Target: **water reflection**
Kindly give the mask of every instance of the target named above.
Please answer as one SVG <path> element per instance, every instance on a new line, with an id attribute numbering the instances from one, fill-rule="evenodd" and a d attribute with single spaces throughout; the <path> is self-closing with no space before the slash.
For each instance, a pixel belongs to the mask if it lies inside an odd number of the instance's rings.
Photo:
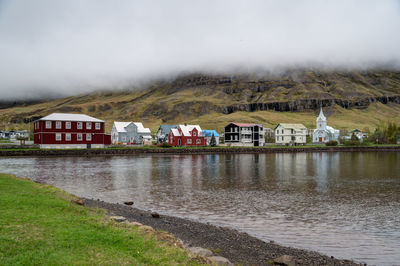
<path id="1" fill-rule="evenodd" d="M 157 155 L 102 157 L 0 158 L 0 171 L 12 173 L 55 185 L 80 196 L 103 199 L 112 202 L 119 202 L 129 199 L 134 201 L 136 207 L 156 210 L 160 212 L 236 228 L 268 241 L 272 239 L 282 244 L 311 249 L 339 257 L 358 260 L 374 264 L 396 264 L 400 257 L 400 152 L 384 153 L 367 152 L 363 153 L 320 153 L 215 155 Z"/>

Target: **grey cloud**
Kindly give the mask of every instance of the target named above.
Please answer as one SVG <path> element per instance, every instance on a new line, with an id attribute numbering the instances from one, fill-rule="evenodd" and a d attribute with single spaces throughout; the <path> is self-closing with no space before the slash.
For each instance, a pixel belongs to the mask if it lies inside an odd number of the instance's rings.
<path id="1" fill-rule="evenodd" d="M 352 69 L 366 69 L 385 66 L 396 69 L 400 69 L 400 0 L 338 0 L 332 1 L 302 0 L 259 1 L 209 0 L 198 1 L 176 0 L 165 1 L 148 0 L 144 1 L 124 0 L 114 1 L 82 0 L 2 0 L 0 4 L 0 92 L 4 100 L 20 97 L 31 98 L 48 93 L 68 95 L 104 88 L 120 88 L 145 82 L 154 79 L 172 77 L 183 72 L 198 72 L 217 73 L 241 71 L 274 71 L 278 69 L 301 67 Z"/>

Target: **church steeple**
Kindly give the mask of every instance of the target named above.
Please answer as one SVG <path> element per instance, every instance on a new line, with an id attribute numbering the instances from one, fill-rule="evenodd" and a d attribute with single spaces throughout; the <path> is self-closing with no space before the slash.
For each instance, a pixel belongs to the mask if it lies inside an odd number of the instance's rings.
<path id="1" fill-rule="evenodd" d="M 322 110 L 322 106 L 321 105 L 320 113 L 316 121 L 317 123 L 317 129 L 322 129 L 322 130 L 326 129 L 327 121 L 326 117 L 324 115 Z"/>

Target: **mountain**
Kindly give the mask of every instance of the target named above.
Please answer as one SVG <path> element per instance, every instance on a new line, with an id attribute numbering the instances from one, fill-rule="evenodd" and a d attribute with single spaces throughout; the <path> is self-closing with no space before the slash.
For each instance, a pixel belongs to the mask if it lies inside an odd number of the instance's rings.
<path id="1" fill-rule="evenodd" d="M 293 122 L 302 123 L 311 128 L 315 128 L 315 119 L 321 105 L 327 115 L 329 125 L 339 128 L 354 129 L 374 128 L 382 122 L 391 121 L 400 123 L 400 72 L 391 71 L 347 72 L 324 72 L 301 70 L 294 70 L 279 74 L 263 75 L 252 74 L 232 75 L 219 75 L 197 74 L 184 75 L 170 81 L 158 81 L 144 90 L 104 91 L 47 101 L 19 104 L 15 101 L 11 107 L 6 103 L 0 104 L 0 127 L 15 128 L 27 128 L 28 124 L 22 124 L 53 112 L 63 112 L 84 113 L 105 120 L 109 131 L 113 121 L 141 121 L 155 132 L 160 124 L 191 123 L 199 123 L 203 128 L 222 130 L 224 125 L 231 121 L 242 122 L 258 122 L 273 128 L 278 122 Z"/>

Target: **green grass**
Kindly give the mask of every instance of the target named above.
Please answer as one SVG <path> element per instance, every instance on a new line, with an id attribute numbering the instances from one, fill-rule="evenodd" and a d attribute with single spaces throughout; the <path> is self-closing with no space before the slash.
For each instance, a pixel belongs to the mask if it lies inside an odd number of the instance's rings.
<path id="1" fill-rule="evenodd" d="M 102 211 L 77 205 L 69 201 L 74 197 L 59 189 L 48 185 L 38 184 L 28 180 L 20 179 L 10 175 L 0 174 L 0 265 L 117 265 L 182 265 L 198 263 L 190 259 L 185 251 L 157 240 L 155 236 L 148 233 L 144 233 L 138 228 L 124 224 L 118 224 L 108 219 Z"/>

